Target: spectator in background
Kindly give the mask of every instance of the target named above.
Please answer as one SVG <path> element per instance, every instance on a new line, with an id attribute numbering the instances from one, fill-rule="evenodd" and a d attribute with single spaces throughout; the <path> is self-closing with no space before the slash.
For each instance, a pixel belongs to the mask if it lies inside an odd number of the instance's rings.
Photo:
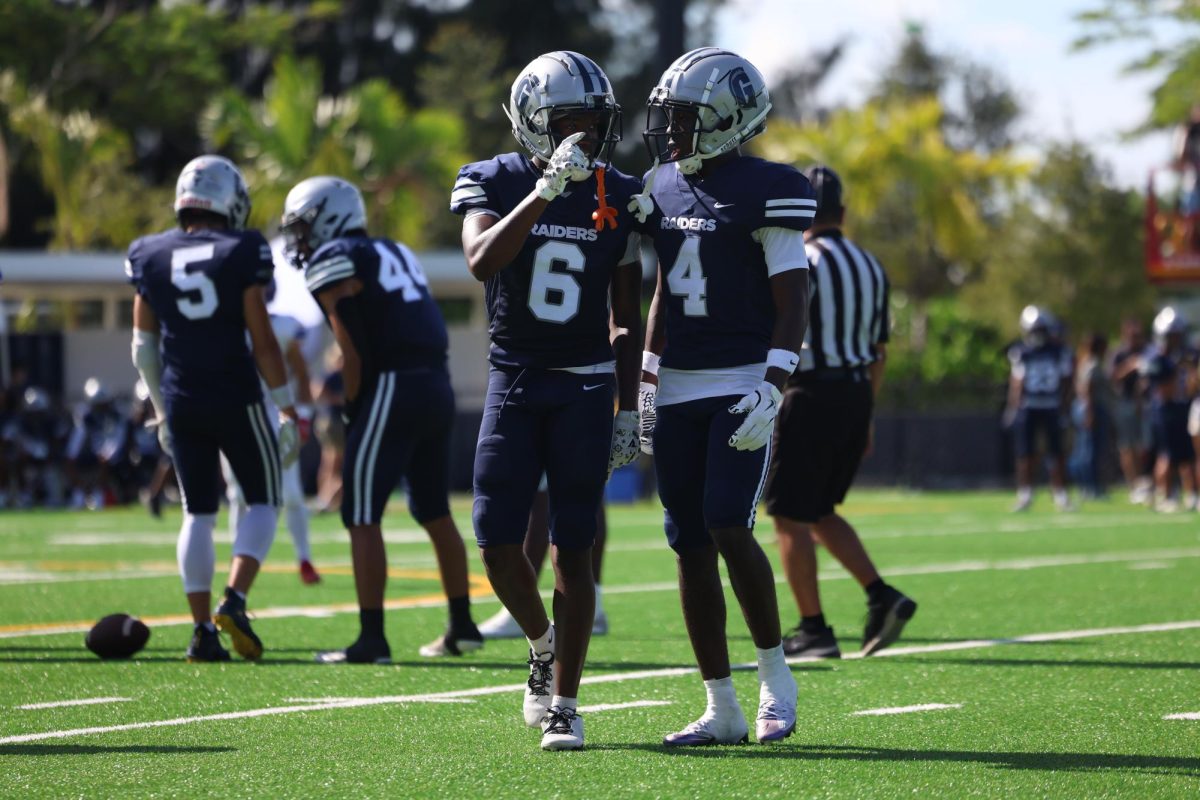
<path id="1" fill-rule="evenodd" d="M 30 386 L 23 391 L 20 412 L 9 421 L 2 435 L 13 457 L 13 468 L 17 489 L 16 505 L 26 509 L 38 503 L 60 508 L 64 503 L 62 472 L 63 451 L 70 428 L 64 416 L 56 411 L 47 392 L 39 387 Z"/>
<path id="2" fill-rule="evenodd" d="M 1105 355 L 1107 351 L 1107 338 L 1101 333 L 1093 333 L 1086 337 L 1079 350 L 1075 378 L 1075 400 L 1071 415 L 1077 431 L 1072 461 L 1073 472 L 1085 499 L 1096 499 L 1104 496 L 1104 460 L 1107 452 L 1114 394 L 1105 366 Z"/>
<path id="3" fill-rule="evenodd" d="M 1174 146 L 1174 153 L 1177 167 L 1181 173 L 1183 190 L 1181 208 L 1182 214 L 1191 215 L 1200 212 L 1200 103 L 1192 107 L 1188 119 L 1183 122 L 1176 131 Z"/>
<path id="4" fill-rule="evenodd" d="M 1145 376 L 1151 391 L 1150 411 L 1155 455 L 1154 475 L 1157 491 L 1156 510 L 1173 513 L 1182 507 L 1173 493 L 1176 479 L 1183 491 L 1182 509 L 1194 509 L 1196 501 L 1195 467 L 1196 455 L 1193 441 L 1188 431 L 1188 419 L 1192 398 L 1195 394 L 1197 367 L 1200 355 L 1185 342 L 1189 326 L 1186 319 L 1172 307 L 1166 307 L 1155 318 L 1153 327 L 1155 339 L 1155 353 L 1146 361 Z"/>
<path id="5" fill-rule="evenodd" d="M 124 500 L 121 490 L 122 478 L 129 478 L 129 418 L 116 407 L 115 400 L 102 381 L 92 376 L 84 383 L 84 402 L 75 410 L 73 425 L 66 449 L 66 467 L 71 489 L 70 507 L 76 509 L 85 507 L 95 510 Z"/>
<path id="6" fill-rule="evenodd" d="M 1150 443 L 1149 417 L 1142 385 L 1139 378 L 1141 368 L 1149 347 L 1144 324 L 1135 318 L 1128 318 L 1123 322 L 1120 345 L 1111 358 L 1110 378 L 1115 389 L 1112 412 L 1113 429 L 1121 470 L 1130 493 L 1130 502 L 1137 504 L 1148 503 L 1153 497 L 1153 482 L 1147 471 L 1147 453 Z"/>

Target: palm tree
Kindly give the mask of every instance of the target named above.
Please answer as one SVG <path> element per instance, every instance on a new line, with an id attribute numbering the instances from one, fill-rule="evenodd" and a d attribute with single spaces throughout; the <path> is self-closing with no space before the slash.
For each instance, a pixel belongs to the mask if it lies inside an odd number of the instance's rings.
<path id="1" fill-rule="evenodd" d="M 368 80 L 338 97 L 322 96 L 318 64 L 285 56 L 276 60 L 261 101 L 252 101 L 232 89 L 218 96 L 205 113 L 200 126 L 206 139 L 219 149 L 230 149 L 246 173 L 254 201 L 251 224 L 269 227 L 277 222 L 288 190 L 301 179 L 320 174 L 333 174 L 354 182 L 362 188 L 374 229 L 418 247 L 426 245 L 431 216 L 445 209 L 457 168 L 468 159 L 462 151 L 464 137 L 461 122 L 449 114 L 434 110 L 412 111 L 384 80 Z"/>

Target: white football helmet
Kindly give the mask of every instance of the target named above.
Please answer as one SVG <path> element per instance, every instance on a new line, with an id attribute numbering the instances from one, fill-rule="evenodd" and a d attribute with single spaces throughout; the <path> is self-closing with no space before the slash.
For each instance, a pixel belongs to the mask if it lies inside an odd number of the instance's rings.
<path id="1" fill-rule="evenodd" d="M 1176 334 L 1186 334 L 1189 327 L 1187 319 L 1172 306 L 1166 306 L 1155 317 L 1153 323 L 1153 330 L 1155 341 L 1160 344 L 1164 343 L 1169 335 Z"/>
<path id="2" fill-rule="evenodd" d="M 647 122 L 643 137 L 651 157 L 661 163 L 676 161 L 684 174 L 693 174 L 701 169 L 702 161 L 731 151 L 764 131 L 767 116 L 772 106 L 763 76 L 749 61 L 729 51 L 714 47 L 704 47 L 689 52 L 680 57 L 665 71 L 652 91 L 648 100 Z M 675 113 L 682 109 L 690 110 L 695 117 L 694 121 L 676 123 Z"/>
<path id="3" fill-rule="evenodd" d="M 1029 344 L 1036 346 L 1044 343 L 1048 337 L 1051 330 L 1056 323 L 1054 316 L 1048 311 L 1036 305 L 1028 305 L 1022 311 L 1019 322 L 1021 331 L 1025 340 Z"/>
<path id="4" fill-rule="evenodd" d="M 194 159 L 185 166 L 177 180 L 174 207 L 177 216 L 183 209 L 196 209 L 225 216 L 231 228 L 238 230 L 244 229 L 250 211 L 251 205 L 246 182 L 237 167 L 228 159 L 214 155 L 204 155 Z"/>
<path id="5" fill-rule="evenodd" d="M 285 241 L 284 252 L 290 263 L 302 269 L 309 255 L 325 243 L 353 230 L 367 230 L 367 218 L 363 196 L 355 185 L 338 177 L 319 176 L 304 180 L 291 189 L 286 198 L 281 228 Z"/>
<path id="6" fill-rule="evenodd" d="M 508 104 L 502 108 L 512 124 L 513 135 L 531 154 L 545 161 L 549 160 L 559 143 L 550 126 L 552 117 L 560 113 L 578 111 L 606 113 L 608 119 L 601 126 L 600 140 L 591 156 L 590 165 L 606 159 L 608 150 L 621 139 L 621 113 L 609 80 L 601 68 L 586 56 L 570 51 L 556 51 L 539 56 L 524 68 L 513 83 Z"/>
<path id="7" fill-rule="evenodd" d="M 109 402 L 113 399 L 106 386 L 102 380 L 94 376 L 89 378 L 85 381 L 84 388 L 84 396 L 85 400 L 89 406 L 93 406 L 103 404 Z"/>

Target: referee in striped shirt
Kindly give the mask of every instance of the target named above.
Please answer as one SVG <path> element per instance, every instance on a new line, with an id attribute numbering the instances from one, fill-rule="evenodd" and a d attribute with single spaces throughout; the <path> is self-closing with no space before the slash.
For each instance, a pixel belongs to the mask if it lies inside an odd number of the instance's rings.
<path id="1" fill-rule="evenodd" d="M 841 230 L 845 211 L 841 180 L 831 168 L 817 165 L 804 172 L 816 192 L 818 209 L 812 226 L 805 234 L 810 276 L 810 320 L 798 368 L 787 385 L 774 434 L 766 493 L 768 513 L 773 517 L 785 572 L 801 614 L 800 624 L 783 639 L 787 654 L 826 658 L 841 657 L 834 633 L 823 617 L 817 583 L 817 564 L 814 540 L 820 541 L 862 585 L 867 594 L 868 615 L 863 638 L 863 655 L 869 655 L 895 642 L 917 604 L 881 579 L 853 527 L 835 511 L 848 492 L 861 460 L 871 446 L 874 402 L 882 382 L 889 323 L 887 277 L 876 258 L 845 237 Z"/>

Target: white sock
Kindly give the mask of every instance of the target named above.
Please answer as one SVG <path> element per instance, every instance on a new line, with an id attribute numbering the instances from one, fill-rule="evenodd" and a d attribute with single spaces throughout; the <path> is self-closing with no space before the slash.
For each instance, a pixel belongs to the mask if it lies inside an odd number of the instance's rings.
<path id="1" fill-rule="evenodd" d="M 738 703 L 731 676 L 719 679 L 704 680 L 704 684 L 707 694 L 709 711 L 723 710 L 737 707 Z"/>
<path id="2" fill-rule="evenodd" d="M 177 545 L 177 559 L 185 593 L 210 592 L 215 568 L 215 550 L 212 536 L 216 525 L 216 514 L 197 514 L 185 513 Z"/>
<path id="3" fill-rule="evenodd" d="M 555 695 L 552 697 L 551 708 L 557 707 L 561 710 L 568 710 L 576 711 L 578 706 L 577 698 L 571 697 L 571 698 Z"/>
<path id="4" fill-rule="evenodd" d="M 1068 492 L 1064 489 L 1053 489 L 1052 492 L 1053 499 L 1056 504 L 1063 505 L 1067 504 L 1069 500 Z"/>
<path id="5" fill-rule="evenodd" d="M 758 676 L 761 683 L 768 683 L 784 674 L 790 675 L 790 670 L 785 660 L 785 655 L 781 644 L 769 649 L 756 649 L 758 666 Z"/>
<path id="6" fill-rule="evenodd" d="M 1032 498 L 1032 488 L 1027 486 L 1018 487 L 1017 496 L 1019 502 L 1025 502 Z"/>
<path id="7" fill-rule="evenodd" d="M 603 614 L 602 599 L 602 591 L 600 583 L 596 583 L 594 586 L 595 594 L 595 611 L 594 616 L 597 618 Z"/>
<path id="8" fill-rule="evenodd" d="M 309 540 L 309 513 L 305 504 L 297 463 L 284 471 L 283 487 L 284 505 L 287 526 L 294 545 L 297 561 L 311 561 L 311 550 Z"/>
<path id="9" fill-rule="evenodd" d="M 554 626 L 552 622 L 545 633 L 540 637 L 536 639 L 527 639 L 532 650 L 536 654 L 540 655 L 548 653 L 554 653 Z"/>
<path id="10" fill-rule="evenodd" d="M 278 513 L 278 509 L 274 506 L 263 504 L 253 504 L 248 507 L 245 512 L 239 516 L 238 525 L 233 546 L 233 555 L 238 556 L 248 556 L 257 560 L 260 564 L 265 561 L 274 538 Z"/>

